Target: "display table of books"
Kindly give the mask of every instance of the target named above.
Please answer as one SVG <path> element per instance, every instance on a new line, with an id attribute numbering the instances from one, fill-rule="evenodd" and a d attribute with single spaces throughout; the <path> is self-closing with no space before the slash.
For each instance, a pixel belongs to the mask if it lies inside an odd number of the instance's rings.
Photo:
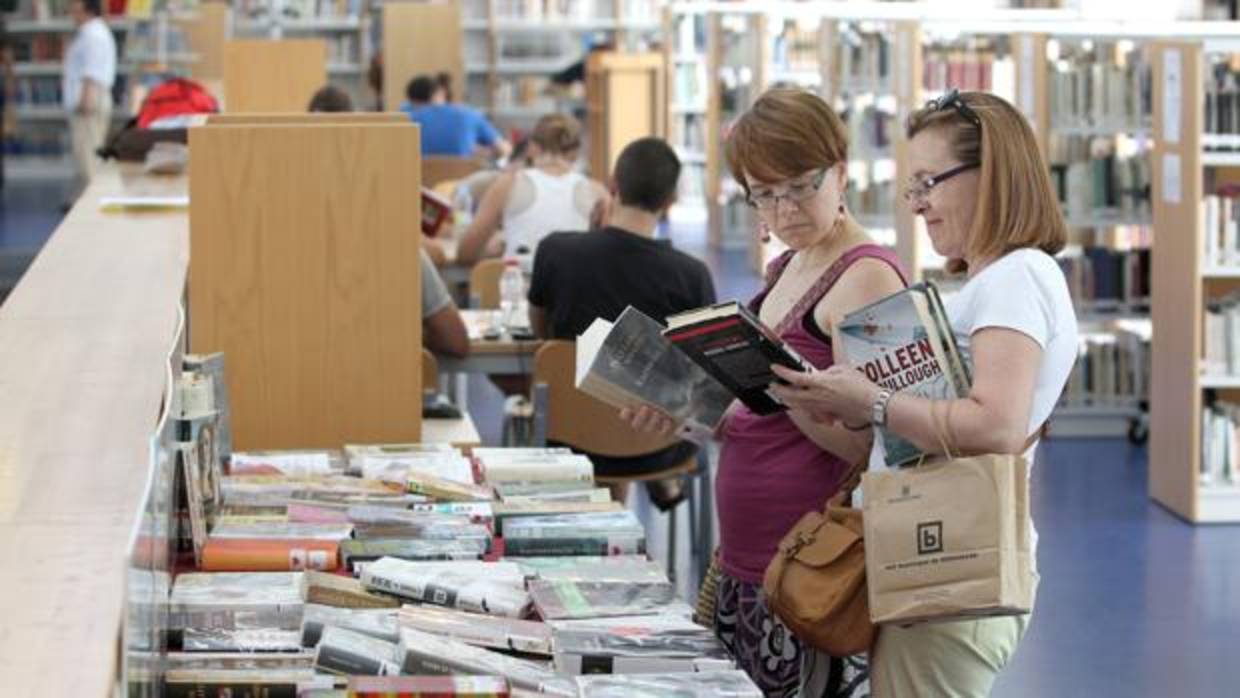
<path id="1" fill-rule="evenodd" d="M 163 672 L 144 672 L 130 688 L 161 683 L 164 695 L 343 696 L 429 695 L 442 696 L 761 696 L 709 629 L 697 624 L 659 565 L 645 556 L 645 533 L 639 520 L 594 483 L 591 461 L 566 449 L 474 449 L 470 457 L 445 444 L 345 445 L 342 451 L 253 452 L 232 454 L 224 475 L 216 452 L 195 439 L 178 447 L 179 468 L 185 485 L 181 521 L 184 567 L 171 581 Z M 199 419 L 184 419 L 181 435 L 204 433 Z"/>

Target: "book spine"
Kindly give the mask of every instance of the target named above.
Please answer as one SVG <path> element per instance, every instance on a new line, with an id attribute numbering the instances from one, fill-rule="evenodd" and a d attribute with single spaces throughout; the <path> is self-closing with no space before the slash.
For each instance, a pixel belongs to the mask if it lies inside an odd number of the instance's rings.
<path id="1" fill-rule="evenodd" d="M 230 696 L 234 698 L 298 698 L 299 686 L 296 682 L 282 683 L 228 682 L 207 681 L 191 682 L 169 682 L 164 685 L 163 695 L 167 698 L 203 698 L 207 696 Z"/>
<path id="2" fill-rule="evenodd" d="M 512 556 L 591 556 L 638 555 L 646 553 L 645 538 L 526 538 L 504 539 L 504 554 Z"/>
<path id="3" fill-rule="evenodd" d="M 392 662 L 358 653 L 343 647 L 325 643 L 320 643 L 315 662 L 315 669 L 329 673 L 345 675 L 387 676 L 400 674 L 400 667 Z"/>

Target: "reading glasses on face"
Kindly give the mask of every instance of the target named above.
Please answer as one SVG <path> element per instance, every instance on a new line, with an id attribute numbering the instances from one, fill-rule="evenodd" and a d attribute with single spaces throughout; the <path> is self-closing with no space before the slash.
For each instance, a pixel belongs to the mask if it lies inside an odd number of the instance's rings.
<path id="1" fill-rule="evenodd" d="M 934 187 L 966 171 L 979 167 L 981 163 L 967 163 L 949 169 L 940 173 L 920 178 L 912 178 L 906 185 L 903 197 L 906 202 L 913 203 L 924 200 Z"/>
<path id="2" fill-rule="evenodd" d="M 785 193 L 778 195 L 771 193 L 748 196 L 746 200 L 750 206 L 764 212 L 770 212 L 776 210 L 780 201 L 785 200 L 793 204 L 798 204 L 810 198 L 819 191 L 830 168 L 821 168 L 810 180 L 790 183 Z"/>

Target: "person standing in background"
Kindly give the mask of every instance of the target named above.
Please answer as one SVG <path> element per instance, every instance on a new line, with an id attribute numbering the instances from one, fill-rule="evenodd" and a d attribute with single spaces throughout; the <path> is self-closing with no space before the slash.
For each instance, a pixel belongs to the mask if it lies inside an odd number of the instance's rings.
<path id="1" fill-rule="evenodd" d="M 97 164 L 96 149 L 102 145 L 106 137 L 113 104 L 111 90 L 116 77 L 117 49 L 112 32 L 101 17 L 101 0 L 70 0 L 69 14 L 77 29 L 65 53 L 62 81 L 62 99 L 69 116 L 70 136 L 79 190 L 84 189 L 94 174 Z"/>

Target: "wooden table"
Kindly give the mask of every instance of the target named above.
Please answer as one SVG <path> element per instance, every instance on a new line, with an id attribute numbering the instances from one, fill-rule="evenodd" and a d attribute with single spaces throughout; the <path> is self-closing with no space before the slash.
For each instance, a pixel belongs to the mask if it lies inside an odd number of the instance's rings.
<path id="1" fill-rule="evenodd" d="M 481 446 L 481 438 L 472 417 L 466 413 L 461 419 L 428 418 L 423 420 L 422 427 L 422 441 L 428 443 L 447 443 L 459 448 L 467 454 L 475 447 Z"/>
<path id="2" fill-rule="evenodd" d="M 437 356 L 440 373 L 452 376 L 456 379 L 443 382 L 449 387 L 448 394 L 462 410 L 466 410 L 467 380 L 469 374 L 514 374 L 527 375 L 532 373 L 534 355 L 542 344 L 542 340 L 516 340 L 503 336 L 497 339 L 484 339 L 487 330 L 498 324 L 498 311 L 490 310 L 464 309 L 460 311 L 469 333 L 470 351 L 464 358 Z"/>
<path id="3" fill-rule="evenodd" d="M 104 195 L 184 196 L 186 178 L 142 178 L 136 169 L 105 166 L 44 247 L 0 310 L 0 540 L 5 572 L 0 578 L 0 673 L 5 695 L 111 695 L 118 665 L 118 637 L 125 598 L 125 554 L 146 486 L 150 457 L 149 446 L 164 392 L 168 357 L 176 331 L 188 260 L 188 217 L 184 211 L 102 213 L 97 200 Z"/>

